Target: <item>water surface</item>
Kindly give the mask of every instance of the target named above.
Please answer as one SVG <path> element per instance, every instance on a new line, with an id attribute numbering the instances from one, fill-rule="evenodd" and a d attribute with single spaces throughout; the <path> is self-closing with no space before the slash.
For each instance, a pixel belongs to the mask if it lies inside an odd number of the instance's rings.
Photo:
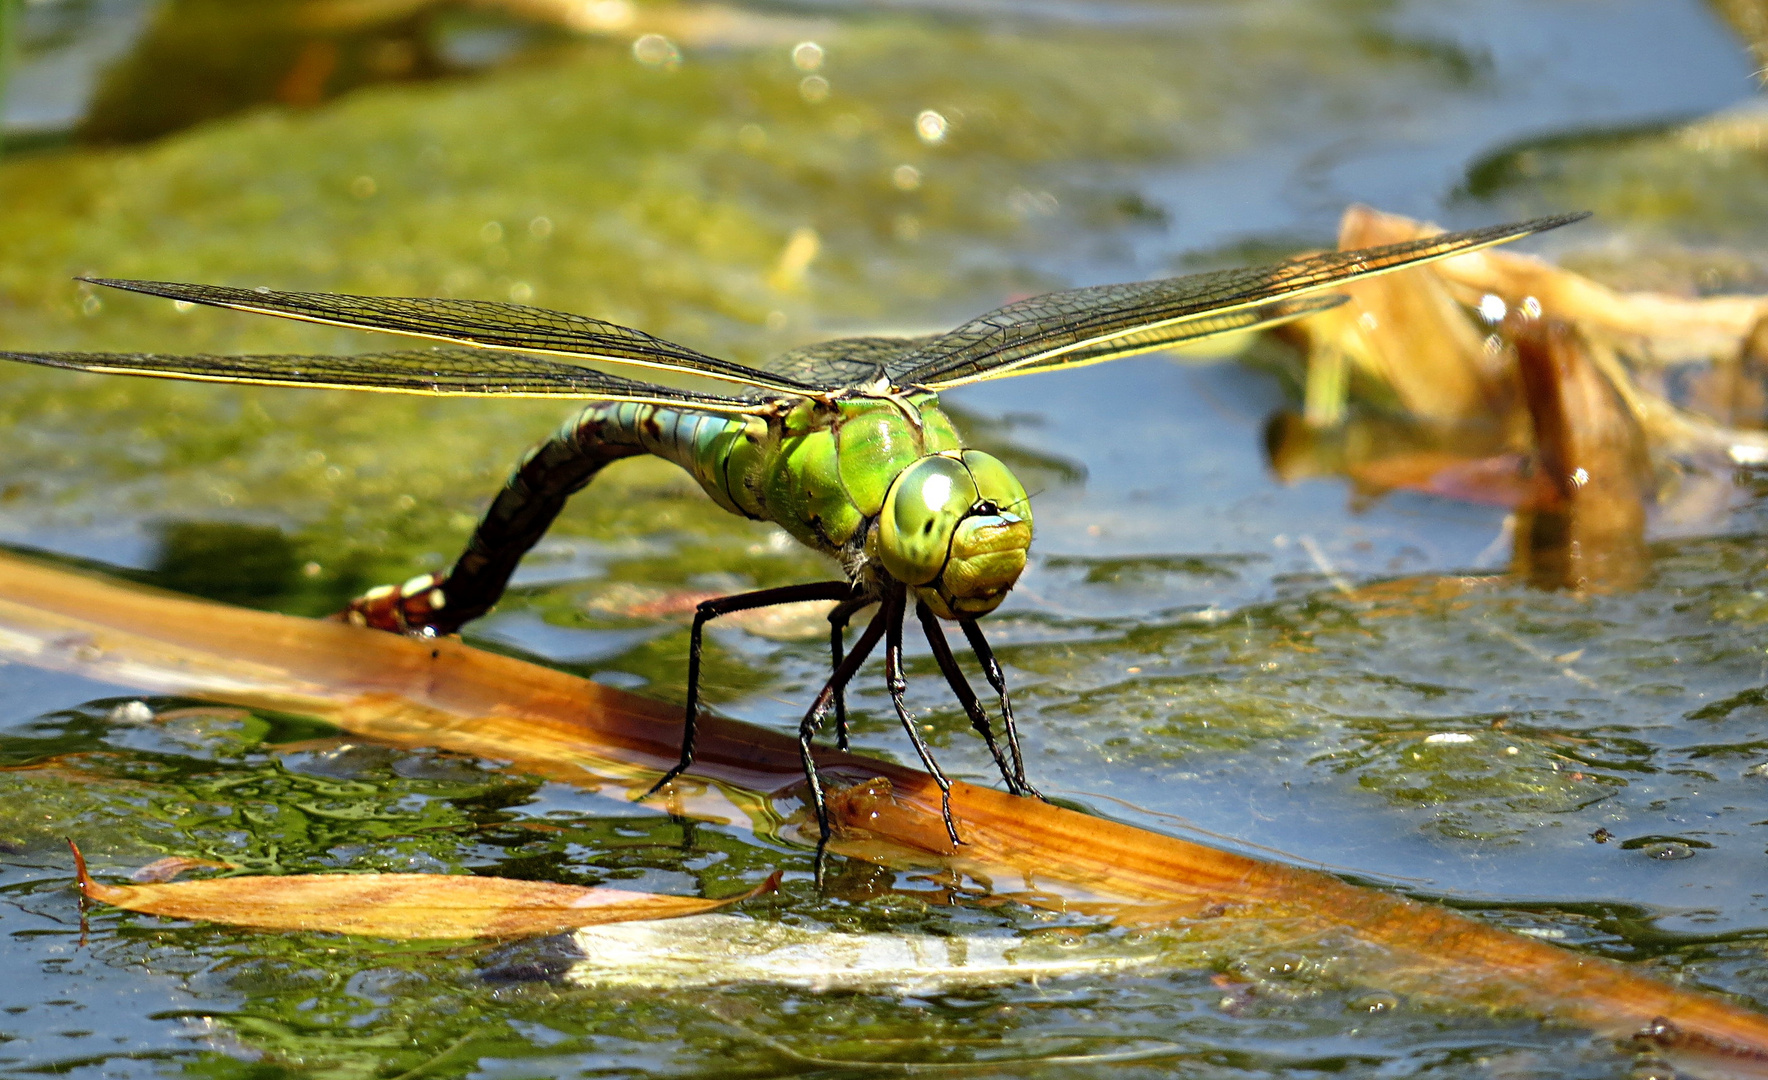
<path id="1" fill-rule="evenodd" d="M 933 330 L 1026 292 L 1227 264 L 1330 243 L 1338 213 L 1354 199 L 1455 225 L 1589 206 L 1599 218 L 1533 246 L 1624 280 L 1690 290 L 1761 285 L 1768 233 L 1761 150 L 1697 151 L 1676 132 L 1695 118 L 1760 102 L 1748 54 L 1711 9 L 1691 1 L 813 4 L 739 7 L 723 26 L 641 7 L 679 40 L 679 62 L 641 63 L 628 33 L 586 38 L 483 16 L 411 29 L 439 65 L 351 76 L 301 102 L 249 94 L 184 112 L 173 131 L 88 123 L 107 79 L 159 71 L 169 96 L 218 39 L 202 5 L 31 4 L 0 167 L 0 334 L 8 347 L 196 351 L 352 349 L 365 337 L 100 293 L 68 281 L 76 273 L 532 302 L 605 317 L 743 359 L 837 332 Z M 1033 769 L 1046 791 L 1149 828 L 1201 836 L 1465 906 L 1495 921 L 1763 1005 L 1768 702 L 1761 502 L 1748 476 L 1736 511 L 1656 544 L 1647 587 L 1607 597 L 1537 592 L 1504 577 L 1503 511 L 1414 495 L 1360 501 L 1336 480 L 1282 485 L 1264 461 L 1263 425 L 1295 399 L 1266 343 L 1255 363 L 1147 358 L 947 394 L 970 440 L 1006 455 L 1037 495 L 1036 557 L 990 629 L 1015 687 Z M 505 773 L 489 762 L 345 743 L 317 722 L 154 699 L 149 723 L 128 690 L 10 666 L 0 674 L 0 785 L 0 1068 L 10 1074 L 752 1076 L 869 1073 L 897 1061 L 1021 1075 L 1616 1076 L 1634 1062 L 1609 1042 L 1512 1018 L 1446 1014 L 1295 976 L 1297 964 L 1228 951 L 1168 970 L 906 996 L 761 987 L 638 992 L 487 981 L 495 950 L 266 935 L 97 911 L 83 940 L 62 836 L 75 835 L 105 873 L 174 853 L 221 857 L 259 872 L 419 869 L 724 895 L 780 866 L 788 885 L 750 915 L 840 930 L 1029 934 L 1032 914 L 949 903 L 925 882 L 852 868 L 820 895 L 796 846 Z M 163 384 L 22 369 L 0 371 L 0 542 L 230 602 L 323 615 L 366 586 L 446 565 L 518 451 L 559 422 L 559 407 Z M 686 625 L 640 613 L 681 594 L 809 581 L 829 569 L 770 529 L 724 516 L 669 466 L 645 461 L 614 468 L 571 506 L 504 605 L 467 638 L 672 701 L 682 697 Z M 728 714 L 787 729 L 821 677 L 822 644 L 715 629 L 706 692 Z M 948 770 L 987 783 L 991 770 L 926 656 L 915 657 L 910 698 Z M 861 747 L 908 757 L 876 670 L 853 695 Z M 260 55 L 293 71 L 303 47 L 266 31 Z M 813 38 L 826 56 L 814 73 L 793 65 L 793 46 Z M 817 242 L 807 266 L 783 256 L 807 229 Z M 937 143 L 917 134 L 926 109 L 947 120 Z"/>

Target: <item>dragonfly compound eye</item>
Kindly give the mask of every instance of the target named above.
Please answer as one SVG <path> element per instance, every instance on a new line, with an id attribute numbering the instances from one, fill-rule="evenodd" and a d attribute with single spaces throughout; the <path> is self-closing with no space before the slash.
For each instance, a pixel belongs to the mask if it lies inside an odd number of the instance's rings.
<path id="1" fill-rule="evenodd" d="M 906 584 L 921 585 L 934 581 L 946 564 L 955 528 L 979 499 L 976 485 L 964 463 L 953 457 L 934 455 L 921 458 L 904 469 L 889 490 L 879 520 L 879 554 L 888 573 Z"/>
<path id="2" fill-rule="evenodd" d="M 927 597 L 931 607 L 946 617 L 972 618 L 992 611 L 1005 597 L 1025 567 L 1033 529 L 1029 499 L 1022 485 L 1000 460 L 979 451 L 965 451 L 962 458 L 978 490 L 977 502 L 955 528 L 946 564 L 937 582 L 936 597 Z"/>
<path id="3" fill-rule="evenodd" d="M 985 614 L 998 605 L 1024 569 L 1033 527 L 1027 498 L 1022 485 L 999 460 L 978 451 L 965 451 L 961 458 L 939 455 L 922 458 L 903 471 L 889 490 L 878 524 L 878 554 L 889 574 L 908 585 L 938 614 L 947 618 L 967 618 Z"/>

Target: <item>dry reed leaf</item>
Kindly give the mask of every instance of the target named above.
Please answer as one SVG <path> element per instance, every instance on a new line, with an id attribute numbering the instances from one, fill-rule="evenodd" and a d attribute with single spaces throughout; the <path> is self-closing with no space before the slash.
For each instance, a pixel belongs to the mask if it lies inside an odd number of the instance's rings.
<path id="1" fill-rule="evenodd" d="M 677 917 L 707 912 L 775 890 L 781 877 L 778 871 L 750 893 L 718 900 L 465 875 L 399 874 L 341 874 L 241 877 L 180 883 L 119 886 L 101 884 L 91 879 L 79 848 L 70 840 L 84 897 L 154 915 L 279 930 L 320 931 L 398 939 L 513 938 L 544 935 L 596 924 Z"/>
<path id="2" fill-rule="evenodd" d="M 1652 468 L 1645 434 L 1622 392 L 1602 370 L 1582 336 L 1573 326 L 1554 319 L 1514 319 L 1507 319 L 1535 432 L 1536 455 L 1535 492 L 1517 522 L 1513 570 L 1539 587 L 1602 591 L 1634 587 L 1644 579 L 1650 563 L 1645 543 L 1647 507 L 1654 499 Z"/>
<path id="3" fill-rule="evenodd" d="M 1476 308 L 1485 295 L 1497 295 L 1512 309 L 1532 297 L 1544 311 L 1601 338 L 1629 343 L 1637 361 L 1670 363 L 1728 355 L 1756 321 L 1768 315 L 1768 296 L 1738 295 L 1693 298 L 1648 291 L 1621 292 L 1535 256 L 1509 251 L 1481 251 L 1449 258 L 1431 266 L 1426 276 L 1440 280 L 1461 303 Z M 1441 233 L 1437 226 L 1358 205 L 1348 208 L 1341 224 L 1341 239 L 1351 239 L 1359 246 L 1399 242 Z"/>
<path id="4" fill-rule="evenodd" d="M 1348 475 L 1362 498 L 1402 489 L 1513 507 L 1534 515 L 1518 533 L 1517 571 L 1540 585 L 1622 589 L 1644 577 L 1643 532 L 1648 517 L 1684 530 L 1719 520 L 1731 504 L 1732 469 L 1768 461 L 1768 435 L 1758 429 L 1768 415 L 1768 296 L 1728 296 L 1692 299 L 1647 292 L 1618 292 L 1541 259 L 1509 252 L 1477 252 L 1349 288 L 1350 302 L 1283 331 L 1308 353 L 1303 416 L 1281 418 L 1266 430 L 1272 468 L 1286 481 L 1323 475 Z M 1353 205 L 1341 220 L 1341 248 L 1417 240 L 1441 232 L 1434 225 Z M 1700 362 L 1687 376 L 1686 405 L 1667 397 L 1661 366 Z M 1389 411 L 1349 409 L 1353 373 L 1363 379 L 1356 395 Z M 1541 320 L 1563 328 L 1554 335 L 1529 327 Z M 1478 331 L 1465 309 L 1478 309 L 1486 327 Z M 1543 488 L 1542 469 L 1558 479 Z"/>

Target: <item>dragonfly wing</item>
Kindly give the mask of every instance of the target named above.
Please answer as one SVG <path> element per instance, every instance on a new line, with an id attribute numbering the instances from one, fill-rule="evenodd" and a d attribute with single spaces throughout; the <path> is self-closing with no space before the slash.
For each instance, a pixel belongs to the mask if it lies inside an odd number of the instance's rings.
<path id="1" fill-rule="evenodd" d="M 905 358 L 901 380 L 940 388 L 1063 365 L 1063 357 L 1074 353 L 1088 363 L 1160 346 L 1152 345 L 1115 353 L 1113 342 L 1138 340 L 1159 329 L 1206 317 L 1223 316 L 1395 270 L 1477 250 L 1580 220 L 1589 214 L 1578 213 L 1440 235 L 1381 247 L 1317 254 L 1262 267 L 1235 269 L 1139 283 L 1090 287 L 1029 298 L 980 317 L 932 341 Z"/>
<path id="2" fill-rule="evenodd" d="M 864 385 L 874 380 L 882 370 L 887 377 L 893 375 L 893 364 L 932 340 L 932 337 L 907 338 L 876 336 L 865 336 L 830 340 L 801 347 L 771 358 L 763 366 L 766 371 L 826 389 L 837 389 Z"/>
<path id="3" fill-rule="evenodd" d="M 1347 295 L 1308 296 L 1215 314 L 1209 314 L 1113 338 L 1089 347 L 1078 348 L 1046 360 L 1022 364 L 984 377 L 1000 377 L 1091 365 L 1138 354 L 1193 343 L 1228 334 L 1248 332 L 1269 328 L 1336 307 L 1350 299 Z M 956 383 L 935 381 L 934 388 L 942 388 Z"/>
<path id="4" fill-rule="evenodd" d="M 89 278 L 92 283 L 176 300 L 320 323 L 406 335 L 483 348 L 545 354 L 686 373 L 788 393 L 799 393 L 816 388 L 710 356 L 643 332 L 588 317 L 520 305 L 460 299 L 364 297 L 336 294 L 288 292 L 186 284 Z"/>
<path id="5" fill-rule="evenodd" d="M 437 396 L 549 397 L 641 402 L 725 412 L 754 412 L 763 404 L 752 400 L 695 393 L 628 379 L 582 367 L 538 358 L 455 347 L 349 355 L 170 356 L 153 354 L 0 352 L 0 358 L 54 367 L 106 373 L 138 375 L 198 381 L 361 390 Z"/>

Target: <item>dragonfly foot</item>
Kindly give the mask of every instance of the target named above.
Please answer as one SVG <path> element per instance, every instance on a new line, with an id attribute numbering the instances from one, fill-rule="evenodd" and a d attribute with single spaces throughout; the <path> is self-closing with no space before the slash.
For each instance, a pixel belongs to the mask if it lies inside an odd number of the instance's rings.
<path id="1" fill-rule="evenodd" d="M 642 795 L 636 801 L 644 801 L 658 794 L 662 789 L 680 776 L 690 766 L 692 762 L 684 762 L 672 768 L 667 772 Z"/>
<path id="2" fill-rule="evenodd" d="M 356 625 L 398 633 L 428 635 L 446 632 L 442 613 L 447 601 L 443 587 L 445 580 L 442 574 L 430 573 L 417 576 L 398 586 L 381 586 L 370 590 L 351 602 L 339 618 Z"/>

